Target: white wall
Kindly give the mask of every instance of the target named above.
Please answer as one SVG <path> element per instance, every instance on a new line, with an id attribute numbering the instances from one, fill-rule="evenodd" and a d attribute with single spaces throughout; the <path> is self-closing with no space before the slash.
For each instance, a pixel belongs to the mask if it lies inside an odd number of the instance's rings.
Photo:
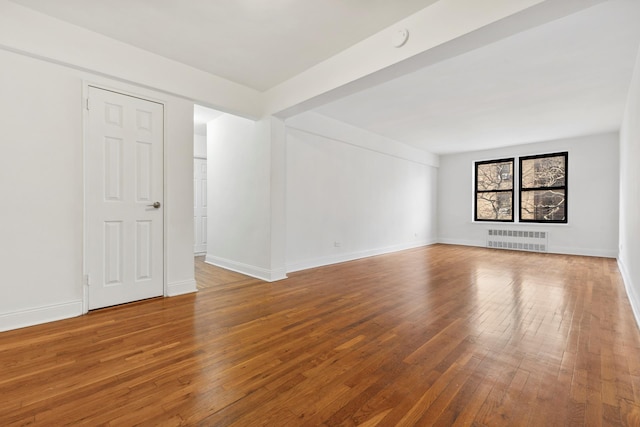
<path id="1" fill-rule="evenodd" d="M 192 251 L 193 228 L 192 171 L 193 106 L 191 102 L 117 82 L 95 75 L 0 49 L 0 115 L 2 119 L 0 145 L 0 205 L 2 215 L 0 226 L 0 293 L 0 331 L 82 314 L 83 289 L 83 101 L 83 80 L 166 101 L 165 159 L 166 280 L 169 295 L 195 290 Z"/>
<path id="2" fill-rule="evenodd" d="M 623 123 L 620 134 L 620 230 L 618 262 L 625 281 L 627 292 L 637 320 L 640 325 L 640 202 L 640 169 L 639 165 L 640 155 L 640 51 L 639 51 Z"/>
<path id="3" fill-rule="evenodd" d="M 193 103 L 180 98 L 164 96 L 165 104 L 165 208 L 164 212 L 165 228 L 165 275 L 165 281 L 167 285 L 167 295 L 172 296 L 196 291 L 193 251 L 194 242 L 193 223 L 193 148 L 192 144 L 193 128 Z"/>
<path id="4" fill-rule="evenodd" d="M 2 221 L 0 221 L 0 293 L 0 330 L 12 329 L 29 320 L 27 310 L 40 310 L 44 319 L 63 317 L 69 312 L 78 315 L 82 309 L 82 274 L 83 198 L 81 80 L 61 68 L 39 63 L 35 60 L 0 51 L 0 116 L 2 120 L 0 127 L 0 207 Z"/>
<path id="5" fill-rule="evenodd" d="M 208 238 L 206 262 L 269 281 L 284 279 L 284 267 L 272 264 L 272 168 L 271 119 L 254 121 L 226 114 L 208 123 L 207 127 L 208 189 Z"/>
<path id="6" fill-rule="evenodd" d="M 436 206 L 437 157 L 429 154 L 316 114 L 307 113 L 287 120 L 286 170 L 287 272 L 354 259 L 433 243 L 436 238 Z"/>
<path id="7" fill-rule="evenodd" d="M 486 232 L 491 223 L 473 223 L 473 161 L 565 151 L 568 151 L 568 224 L 523 224 L 513 223 L 512 227 L 532 228 L 549 231 L 549 252 L 610 257 L 616 257 L 618 245 L 618 133 L 609 133 L 561 140 L 521 145 L 514 147 L 441 156 L 438 194 L 439 242 L 446 243 L 479 246 L 485 246 Z M 509 227 L 508 223 L 498 223 L 502 226 Z"/>

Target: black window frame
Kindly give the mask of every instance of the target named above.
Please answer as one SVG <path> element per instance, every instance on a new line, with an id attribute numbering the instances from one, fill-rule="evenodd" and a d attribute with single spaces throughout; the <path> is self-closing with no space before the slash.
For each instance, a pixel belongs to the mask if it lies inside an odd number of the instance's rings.
<path id="1" fill-rule="evenodd" d="M 567 150 L 562 152 L 550 153 L 519 157 L 518 186 L 518 222 L 523 223 L 562 224 L 568 223 L 568 176 L 569 172 L 568 167 L 568 154 Z M 559 220 L 522 219 L 523 200 L 523 193 L 538 191 L 551 190 L 549 189 L 564 190 L 564 219 Z M 523 161 L 539 159 L 548 157 L 564 157 L 564 169 L 565 173 L 564 180 L 564 186 L 546 186 L 529 188 L 523 189 L 523 169 L 522 167 Z"/>
<path id="2" fill-rule="evenodd" d="M 474 222 L 502 222 L 511 223 L 515 222 L 515 157 L 514 157 L 500 159 L 479 161 L 474 162 Z M 479 166 L 482 165 L 498 163 L 505 163 L 507 162 L 511 162 L 511 190 L 478 190 L 478 174 Z M 486 219 L 478 218 L 478 193 L 511 193 L 511 219 Z"/>

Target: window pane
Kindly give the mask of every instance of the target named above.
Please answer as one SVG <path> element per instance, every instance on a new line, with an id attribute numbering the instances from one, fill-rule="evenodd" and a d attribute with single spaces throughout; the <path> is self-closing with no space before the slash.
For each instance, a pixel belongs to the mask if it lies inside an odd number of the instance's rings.
<path id="1" fill-rule="evenodd" d="M 479 193 L 476 195 L 477 199 L 477 207 L 476 218 L 479 220 L 512 220 L 512 194 L 509 192 L 488 192 L 484 193 Z"/>
<path id="2" fill-rule="evenodd" d="M 511 190 L 513 186 L 513 161 L 508 161 L 508 162 L 477 164 L 477 185 L 476 190 L 481 191 L 504 190 Z"/>
<path id="3" fill-rule="evenodd" d="M 565 221 L 565 189 L 561 190 L 521 191 L 521 211 L 520 216 L 522 220 L 549 221 Z"/>
<path id="4" fill-rule="evenodd" d="M 565 186 L 566 168 L 565 156 L 561 155 L 557 156 L 522 160 L 521 165 L 521 174 L 522 178 L 521 183 L 523 189 L 529 188 L 552 187 L 561 187 Z"/>

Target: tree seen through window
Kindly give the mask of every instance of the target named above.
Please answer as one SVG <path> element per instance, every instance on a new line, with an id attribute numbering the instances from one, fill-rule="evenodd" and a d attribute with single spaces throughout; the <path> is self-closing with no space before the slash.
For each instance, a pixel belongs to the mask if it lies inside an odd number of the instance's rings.
<path id="1" fill-rule="evenodd" d="M 520 220 L 524 222 L 554 222 L 567 223 L 567 166 L 568 152 L 558 153 L 524 157 L 520 158 Z"/>
<path id="2" fill-rule="evenodd" d="M 475 205 L 475 221 L 513 221 L 513 178 L 514 158 L 491 161 L 476 162 L 475 167 L 475 192 L 476 196 Z"/>

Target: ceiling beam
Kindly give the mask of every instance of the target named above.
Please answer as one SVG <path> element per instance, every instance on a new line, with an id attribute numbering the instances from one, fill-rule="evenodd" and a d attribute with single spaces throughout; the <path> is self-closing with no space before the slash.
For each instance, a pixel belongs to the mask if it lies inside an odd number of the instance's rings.
<path id="1" fill-rule="evenodd" d="M 0 49 L 17 53 L 78 70 L 110 78 L 194 101 L 200 104 L 226 112 L 254 119 L 259 118 L 264 110 L 262 94 L 258 91 L 222 78 L 74 25 L 62 21 L 5 0 L 0 0 Z"/>
<path id="2" fill-rule="evenodd" d="M 284 119 L 398 77 L 529 29 L 563 17 L 608 0 L 482 0 L 441 0 L 435 3 L 275 87 L 265 92 L 265 115 L 273 115 Z M 392 42 L 395 35 L 402 29 L 408 30 L 409 38 L 403 46 L 395 47 Z"/>

